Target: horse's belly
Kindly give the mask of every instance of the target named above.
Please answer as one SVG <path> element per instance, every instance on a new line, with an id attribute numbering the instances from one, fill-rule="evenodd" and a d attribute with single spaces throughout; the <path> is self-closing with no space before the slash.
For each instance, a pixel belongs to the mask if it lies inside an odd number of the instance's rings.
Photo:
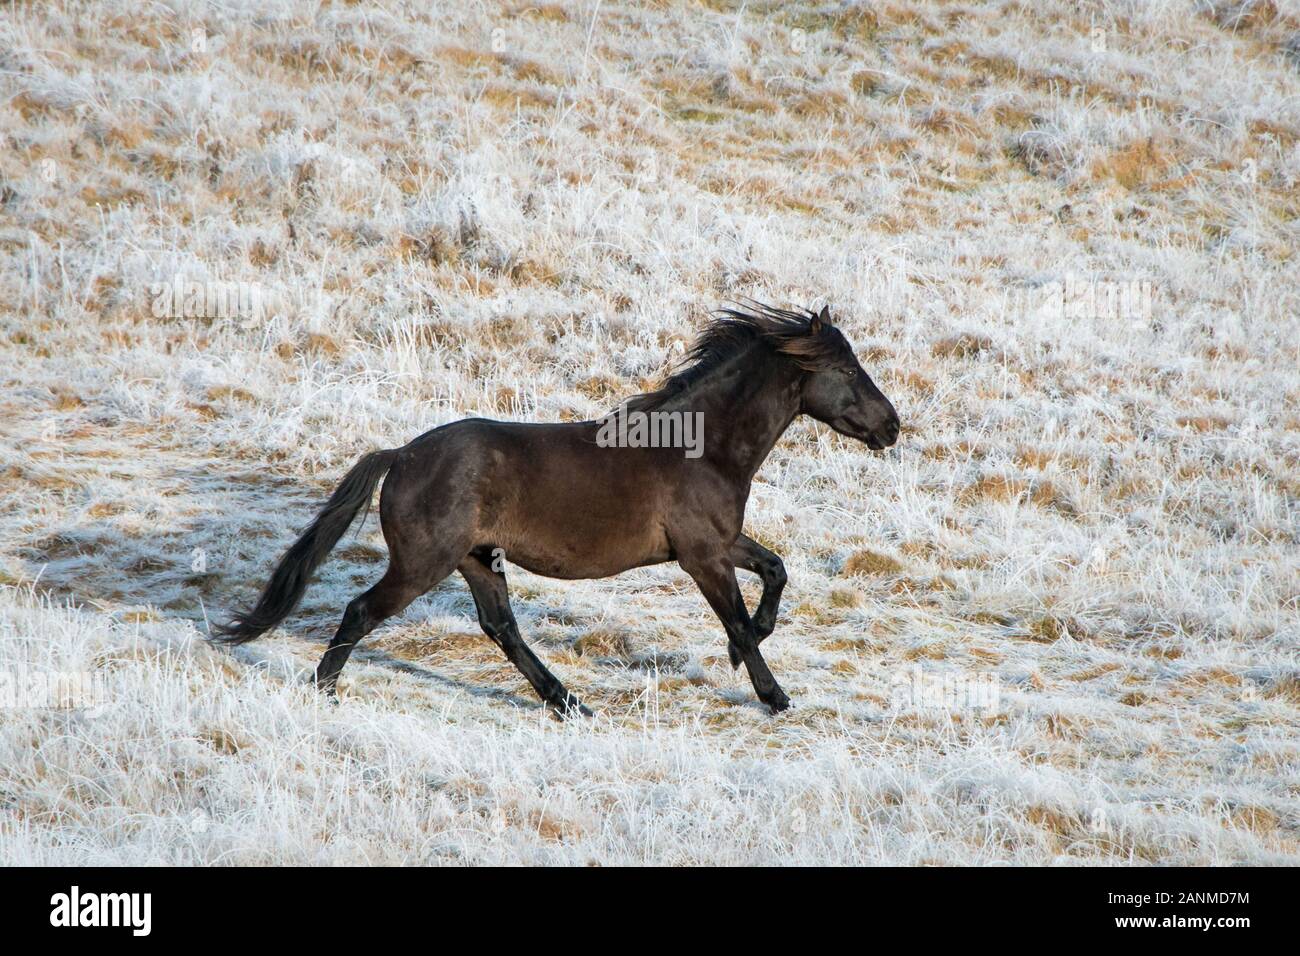
<path id="1" fill-rule="evenodd" d="M 494 452 L 479 481 L 479 545 L 502 548 L 505 560 L 538 574 L 561 578 L 596 578 L 610 576 L 632 568 L 668 560 L 672 555 L 663 523 L 671 500 L 656 459 L 637 450 L 595 449 L 587 443 L 547 445 L 530 440 Z"/>
<path id="2" fill-rule="evenodd" d="M 663 528 L 649 523 L 636 524 L 632 522 L 597 523 L 574 516 L 551 523 L 531 521 L 523 533 L 502 535 L 495 546 L 502 548 L 501 558 L 537 574 L 558 578 L 577 579 L 608 577 L 633 568 L 669 560 L 672 553 Z"/>

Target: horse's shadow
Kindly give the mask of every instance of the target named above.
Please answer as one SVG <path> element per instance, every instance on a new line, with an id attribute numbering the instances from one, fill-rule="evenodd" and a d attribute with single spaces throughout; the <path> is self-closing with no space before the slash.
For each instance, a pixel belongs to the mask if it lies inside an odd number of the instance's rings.
<path id="1" fill-rule="evenodd" d="M 48 528 L 16 549 L 22 583 L 33 582 L 38 590 L 56 599 L 108 611 L 145 606 L 159 609 L 166 618 L 191 621 L 203 636 L 211 637 L 213 624 L 236 607 L 253 600 L 279 557 L 329 496 L 329 486 L 315 487 L 298 477 L 240 471 L 221 473 L 208 466 L 172 472 L 160 480 L 160 487 L 135 510 L 93 507 L 84 512 L 88 520 Z M 295 637 L 324 646 L 332 635 L 348 601 L 378 579 L 388 558 L 373 517 L 349 533 L 321 568 L 296 618 Z M 354 658 L 443 688 L 534 709 L 542 703 L 504 689 L 466 682 L 389 653 L 380 648 L 363 644 L 354 651 Z M 455 575 L 418 600 L 394 622 L 423 613 L 452 613 L 476 619 L 473 601 L 466 586 Z M 222 648 L 245 665 L 264 664 L 269 659 L 249 645 Z"/>
<path id="2" fill-rule="evenodd" d="M 352 659 L 409 676 L 427 685 L 450 691 L 458 691 L 479 699 L 500 701 L 528 710 L 541 709 L 544 705 L 537 699 L 523 696 L 506 689 L 463 681 L 427 668 L 409 660 L 395 656 L 379 648 L 362 645 L 353 650 Z M 250 667 L 257 667 L 269 662 L 268 656 L 251 646 L 232 646 L 225 649 L 233 658 Z M 314 686 L 314 671 L 301 671 L 299 681 L 305 686 Z M 326 641 L 300 635 L 303 639 L 324 646 Z"/>

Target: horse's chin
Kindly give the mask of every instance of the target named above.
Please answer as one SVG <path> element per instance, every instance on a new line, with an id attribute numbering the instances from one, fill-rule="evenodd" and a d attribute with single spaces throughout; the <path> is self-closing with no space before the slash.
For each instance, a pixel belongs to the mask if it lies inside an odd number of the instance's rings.
<path id="1" fill-rule="evenodd" d="M 879 435 L 878 431 L 861 427 L 851 422 L 837 421 L 832 423 L 828 423 L 833 430 L 840 434 L 863 443 L 870 449 L 874 451 L 882 451 L 895 444 L 894 440 L 887 440 Z"/>
<path id="2" fill-rule="evenodd" d="M 848 419 L 840 418 L 825 423 L 836 433 L 863 443 L 873 450 L 883 450 L 887 445 L 875 435 L 873 431 Z"/>

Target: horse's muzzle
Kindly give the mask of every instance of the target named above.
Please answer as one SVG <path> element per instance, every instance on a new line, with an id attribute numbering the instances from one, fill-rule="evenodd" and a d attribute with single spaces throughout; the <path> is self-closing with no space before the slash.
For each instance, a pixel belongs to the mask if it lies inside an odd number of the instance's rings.
<path id="1" fill-rule="evenodd" d="M 896 443 L 901 430 L 900 422 L 897 417 L 891 417 L 881 426 L 870 433 L 866 440 L 867 446 L 874 450 L 881 450 Z"/>

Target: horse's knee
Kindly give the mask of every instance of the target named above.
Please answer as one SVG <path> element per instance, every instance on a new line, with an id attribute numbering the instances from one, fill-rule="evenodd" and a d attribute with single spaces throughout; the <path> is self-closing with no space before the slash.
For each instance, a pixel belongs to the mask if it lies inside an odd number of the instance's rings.
<path id="1" fill-rule="evenodd" d="M 763 562 L 763 578 L 773 587 L 783 587 L 787 581 L 787 576 L 783 561 L 779 556 L 772 554 Z"/>
<path id="2" fill-rule="evenodd" d="M 368 594 L 362 594 L 350 601 L 346 607 L 339 628 L 340 633 L 351 633 L 365 628 L 368 616 Z"/>

